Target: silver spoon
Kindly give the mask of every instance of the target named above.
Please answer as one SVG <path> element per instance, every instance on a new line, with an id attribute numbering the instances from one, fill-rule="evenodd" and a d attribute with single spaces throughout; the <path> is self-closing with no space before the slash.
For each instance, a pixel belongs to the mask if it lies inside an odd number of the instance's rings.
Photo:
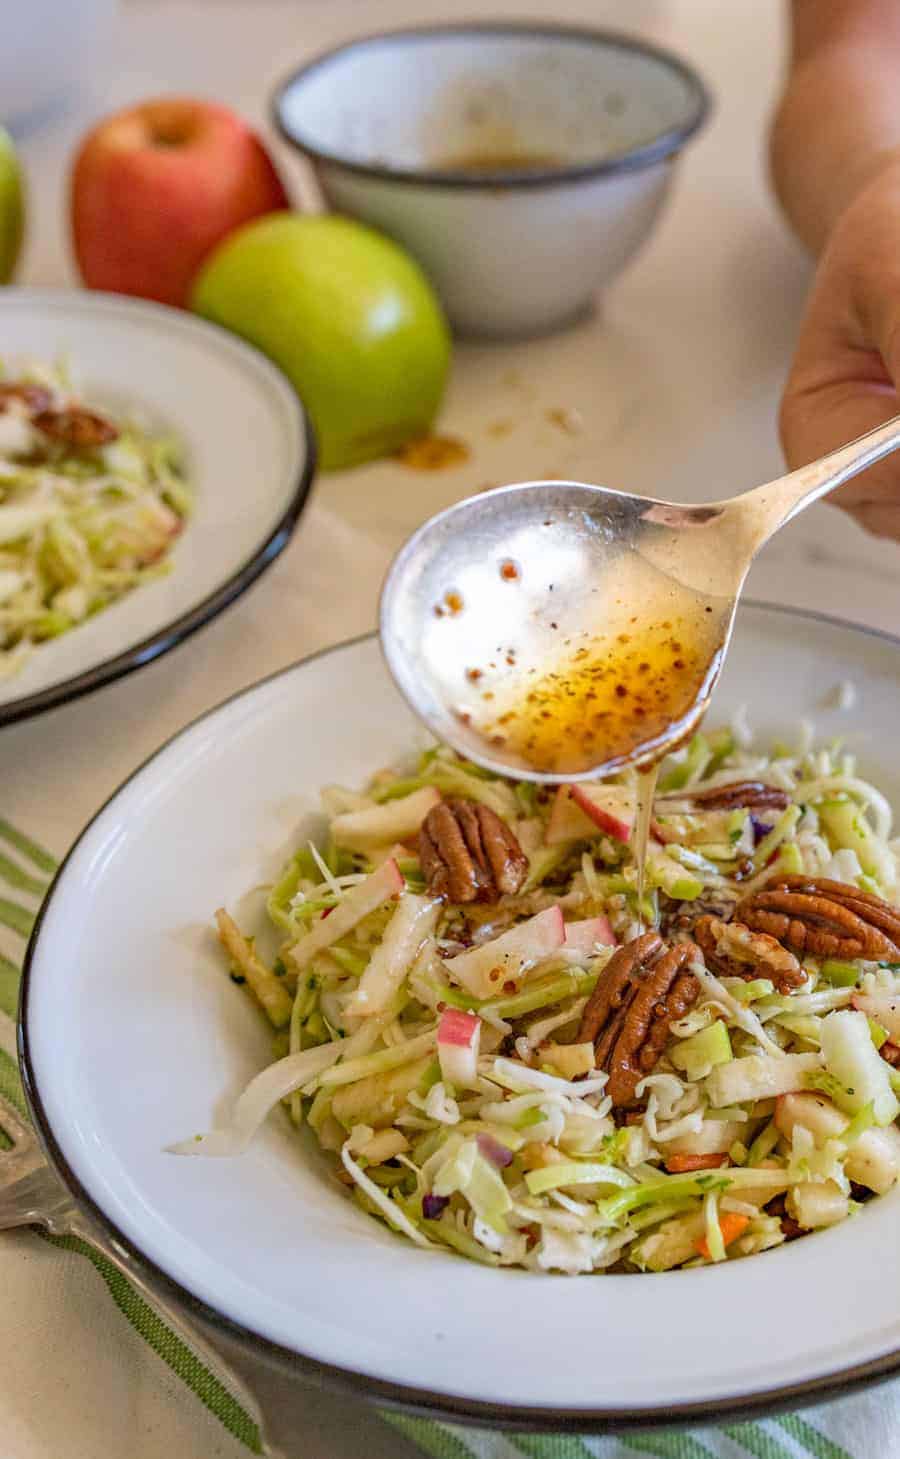
<path id="1" fill-rule="evenodd" d="M 900 446 L 900 416 L 821 459 L 737 497 L 705 505 L 679 505 L 576 482 L 545 481 L 506 486 L 461 502 L 426 522 L 402 547 L 387 576 L 381 599 L 381 638 L 386 659 L 401 692 L 434 734 L 486 769 L 548 783 L 600 777 L 630 764 L 648 763 L 681 742 L 701 718 L 723 664 L 742 587 L 753 558 L 770 537 L 799 512 Z M 669 705 L 665 722 L 651 712 L 644 728 L 634 720 L 627 744 L 586 735 L 558 762 L 551 758 L 549 735 L 573 744 L 591 719 L 597 696 L 563 697 L 580 661 L 596 663 L 601 696 L 613 690 L 603 668 L 632 632 L 639 651 L 649 621 L 675 624 L 677 650 L 689 638 L 690 673 L 674 649 L 660 647 L 660 666 L 670 653 L 683 702 Z M 536 684 L 538 707 L 527 710 L 524 723 L 539 733 L 526 738 L 521 709 Z"/>

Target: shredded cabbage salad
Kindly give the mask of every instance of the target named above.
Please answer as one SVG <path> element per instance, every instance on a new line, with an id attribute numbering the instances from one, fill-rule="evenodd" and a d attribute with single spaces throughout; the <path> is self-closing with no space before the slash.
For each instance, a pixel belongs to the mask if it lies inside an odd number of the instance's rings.
<path id="1" fill-rule="evenodd" d="M 443 747 L 430 748 L 411 768 L 378 772 L 363 792 L 331 786 L 322 795 L 329 831 L 319 846 L 301 846 L 268 892 L 268 930 L 246 938 L 223 909 L 216 917 L 230 972 L 275 1028 L 275 1059 L 240 1095 L 228 1125 L 172 1147 L 180 1154 L 231 1155 L 244 1149 L 271 1110 L 281 1103 L 296 1126 L 308 1126 L 334 1160 L 337 1178 L 361 1207 L 419 1246 L 449 1250 L 483 1263 L 562 1273 L 658 1271 L 744 1257 L 856 1215 L 865 1201 L 890 1189 L 900 1176 L 899 1073 L 885 1053 L 900 1046 L 900 964 L 807 957 L 802 985 L 781 995 L 762 969 L 748 978 L 716 976 L 697 955 L 691 965 L 702 991 L 686 1015 L 671 1024 L 660 1059 L 637 1087 L 640 1105 L 626 1116 L 613 1107 L 592 1043 L 577 1041 L 581 1013 L 619 944 L 656 925 L 670 944 L 689 937 L 691 920 L 708 911 L 728 920 L 735 903 L 780 871 L 830 878 L 897 901 L 900 866 L 889 804 L 838 745 L 756 751 L 739 725 L 700 735 L 664 763 L 658 784 L 643 903 L 639 905 L 627 807 L 635 784 L 626 774 L 591 790 L 609 799 L 606 829 L 572 813 L 568 788 L 540 787 L 491 776 Z M 491 905 L 454 906 L 429 894 L 416 849 L 421 822 L 441 796 L 488 805 L 513 830 L 529 861 L 525 885 Z M 697 809 L 689 793 L 751 778 L 787 792 L 790 804 L 764 821 L 747 809 Z"/>
<path id="2" fill-rule="evenodd" d="M 167 553 L 190 513 L 193 494 L 185 478 L 179 445 L 172 438 L 147 432 L 136 420 L 115 419 L 85 406 L 71 386 L 65 368 L 33 363 L 0 375 L 0 679 L 18 672 L 36 646 L 58 637 L 110 605 L 133 588 L 168 571 Z"/>

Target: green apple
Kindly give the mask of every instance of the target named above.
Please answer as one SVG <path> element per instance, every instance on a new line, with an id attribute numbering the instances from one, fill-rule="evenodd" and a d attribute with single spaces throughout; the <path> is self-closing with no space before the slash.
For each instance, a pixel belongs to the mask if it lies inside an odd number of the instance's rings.
<path id="1" fill-rule="evenodd" d="M 429 428 L 441 403 L 450 360 L 450 334 L 434 292 L 417 264 L 395 243 L 368 227 L 339 216 L 303 216 L 281 213 L 248 224 L 223 242 L 203 267 L 192 290 L 191 306 L 196 312 L 244 337 L 278 364 L 292 382 L 308 410 L 318 438 L 321 465 L 327 469 L 348 467 L 388 453 Z"/>
<path id="2" fill-rule="evenodd" d="M 20 166 L 11 138 L 4 129 L 0 126 L 0 284 L 9 282 L 14 272 L 21 248 L 24 230 L 24 193 Z"/>

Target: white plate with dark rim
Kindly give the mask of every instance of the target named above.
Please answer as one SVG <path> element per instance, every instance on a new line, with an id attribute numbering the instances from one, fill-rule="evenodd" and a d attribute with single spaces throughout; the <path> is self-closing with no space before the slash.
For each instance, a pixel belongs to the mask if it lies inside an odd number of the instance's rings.
<path id="1" fill-rule="evenodd" d="M 243 341 L 184 312 L 122 296 L 83 291 L 12 289 L 0 290 L 0 352 L 5 363 L 29 357 L 48 362 L 64 356 L 84 401 L 119 414 L 135 410 L 152 426 L 174 434 L 183 445 L 188 473 L 195 492 L 195 511 L 172 551 L 170 573 L 137 589 L 84 624 L 35 650 L 19 673 L 0 681 L 0 728 L 79 697 L 155 659 L 208 622 L 251 585 L 286 545 L 306 502 L 314 473 L 315 451 L 310 425 L 291 385 L 269 361 Z"/>
<path id="2" fill-rule="evenodd" d="M 375 637 L 316 656 L 236 696 L 180 733 L 128 780 L 83 833 L 52 886 L 30 946 L 23 983 L 21 1053 L 30 1106 L 50 1159 L 80 1206 L 139 1274 L 273 1367 L 346 1385 L 361 1394 L 462 1420 L 531 1428 L 599 1430 L 714 1418 L 847 1390 L 900 1368 L 900 1315 L 890 1294 L 900 1290 L 900 1190 L 872 1202 L 852 1221 L 742 1262 L 652 1276 L 561 1277 L 487 1268 L 411 1246 L 346 1201 L 319 1153 L 277 1116 L 239 1160 L 179 1160 L 163 1147 L 211 1123 L 216 1113 L 270 1057 L 269 1038 L 244 994 L 225 977 L 209 929 L 212 911 L 223 903 L 247 912 L 246 891 L 273 875 L 289 847 L 316 827 L 317 788 L 333 780 L 355 785 L 420 742 L 421 732 L 387 676 Z M 846 734 L 867 772 L 900 805 L 896 723 L 900 689 L 900 641 L 820 618 L 758 605 L 742 609 L 710 721 L 725 718 L 745 703 L 761 737 L 781 736 L 811 714 L 824 735 Z M 822 708 L 836 683 L 850 678 L 860 694 L 854 714 Z"/>

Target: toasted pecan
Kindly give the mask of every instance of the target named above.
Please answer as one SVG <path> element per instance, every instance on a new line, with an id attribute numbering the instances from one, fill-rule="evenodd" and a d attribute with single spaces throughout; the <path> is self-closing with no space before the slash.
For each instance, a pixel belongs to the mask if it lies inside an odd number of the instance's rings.
<path id="1" fill-rule="evenodd" d="M 576 1042 L 595 1042 L 602 1029 L 608 1026 L 610 1019 L 621 1007 L 627 996 L 633 992 L 632 980 L 636 971 L 651 961 L 665 946 L 659 933 L 651 930 L 617 949 L 606 965 L 584 1009 Z"/>
<path id="2" fill-rule="evenodd" d="M 424 822 L 419 835 L 419 855 L 429 892 L 459 905 L 475 901 L 496 902 L 503 894 L 514 894 L 520 890 L 528 872 L 528 860 L 513 832 L 495 812 L 481 803 L 460 799 L 441 802 L 432 808 Z"/>
<path id="3" fill-rule="evenodd" d="M 97 448 L 115 441 L 120 433 L 109 420 L 95 412 L 79 407 L 71 407 L 60 411 L 49 409 L 40 411 L 33 418 L 34 425 L 45 435 L 57 442 L 78 450 L 88 450 Z"/>
<path id="4" fill-rule="evenodd" d="M 852 959 L 900 958 L 900 911 L 880 898 L 850 885 L 824 878 L 786 875 L 776 877 L 737 906 L 735 918 L 754 930 L 768 934 L 799 955 Z"/>
<path id="5" fill-rule="evenodd" d="M 737 808 L 785 810 L 792 801 L 789 793 L 779 788 L 757 781 L 736 782 L 685 792 L 685 798 L 690 800 L 696 806 L 705 809 L 733 809 Z"/>
<path id="6" fill-rule="evenodd" d="M 594 1041 L 597 1064 L 609 1072 L 608 1092 L 614 1106 L 621 1109 L 634 1104 L 638 1082 L 654 1069 L 667 1040 L 672 1021 L 681 1017 L 694 1004 L 701 988 L 697 979 L 684 968 L 696 951 L 690 942 L 667 949 L 658 933 L 646 932 L 614 952 L 584 1010 L 577 1041 Z"/>
<path id="7" fill-rule="evenodd" d="M 707 915 L 698 919 L 692 930 L 692 934 L 710 970 L 718 975 L 736 977 L 749 981 L 756 978 L 768 978 L 782 994 L 804 983 L 805 975 L 796 957 L 772 936 L 752 929 L 740 921 L 729 922 Z"/>
<path id="8" fill-rule="evenodd" d="M 668 1040 L 671 1023 L 683 1017 L 696 1001 L 700 990 L 699 980 L 691 973 L 680 971 L 695 953 L 688 944 L 680 944 L 666 953 L 655 966 L 651 975 L 640 987 L 625 1022 L 622 1034 L 616 1045 L 610 1067 L 609 1094 L 615 1106 L 633 1104 L 636 1086 L 656 1065 Z"/>
<path id="9" fill-rule="evenodd" d="M 9 401 L 17 400 L 23 403 L 31 414 L 36 414 L 47 410 L 51 407 L 53 398 L 51 390 L 41 385 L 24 381 L 0 384 L 0 413 L 4 412 Z"/>

